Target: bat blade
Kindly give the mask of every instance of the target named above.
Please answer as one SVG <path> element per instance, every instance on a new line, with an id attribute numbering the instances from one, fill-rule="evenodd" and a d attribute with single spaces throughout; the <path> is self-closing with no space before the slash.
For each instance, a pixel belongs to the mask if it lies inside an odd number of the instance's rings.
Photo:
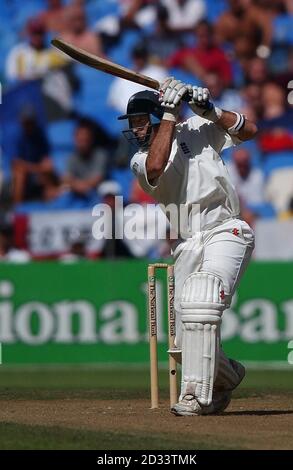
<path id="1" fill-rule="evenodd" d="M 160 83 L 156 80 L 115 63 L 88 52 L 69 43 L 55 37 L 51 42 L 52 45 L 77 61 L 96 69 L 121 78 L 137 83 L 150 88 L 158 90 L 160 85 Z"/>

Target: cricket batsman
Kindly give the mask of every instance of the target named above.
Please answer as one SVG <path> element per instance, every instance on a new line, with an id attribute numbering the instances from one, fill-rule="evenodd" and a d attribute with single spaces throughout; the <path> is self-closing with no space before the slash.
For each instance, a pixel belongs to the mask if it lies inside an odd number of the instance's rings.
<path id="1" fill-rule="evenodd" d="M 138 143 L 138 149 L 131 161 L 131 168 L 143 189 L 164 207 L 174 203 L 177 208 L 183 205 L 188 212 L 188 224 L 174 244 L 173 250 L 175 281 L 176 347 L 182 351 L 182 366 L 181 389 L 179 400 L 171 410 L 174 414 L 186 416 L 214 414 L 223 411 L 230 402 L 233 390 L 239 385 L 245 374 L 245 369 L 240 363 L 227 357 L 221 348 L 220 330 L 223 311 L 230 306 L 232 296 L 250 259 L 254 246 L 254 234 L 249 225 L 239 218 L 239 200 L 220 155 L 221 150 L 253 138 L 257 131 L 256 125 L 241 114 L 220 109 L 213 105 L 208 89 L 186 84 L 173 78 L 168 78 L 161 84 L 159 92 L 149 91 L 138 92 L 129 99 L 126 114 L 119 119 L 128 119 L 130 129 L 125 131 L 128 138 Z M 182 101 L 185 96 L 194 115 L 184 122 L 176 123 Z"/>

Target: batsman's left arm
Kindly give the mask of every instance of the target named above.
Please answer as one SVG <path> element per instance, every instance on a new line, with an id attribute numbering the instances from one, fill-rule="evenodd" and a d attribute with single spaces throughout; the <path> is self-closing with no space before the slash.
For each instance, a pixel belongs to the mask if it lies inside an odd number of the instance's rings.
<path id="1" fill-rule="evenodd" d="M 237 112 L 223 110 L 217 107 L 212 103 L 209 91 L 208 89 L 189 85 L 188 87 L 189 91 L 190 99 L 188 103 L 193 112 L 204 118 L 213 122 L 227 132 L 232 136 L 236 136 L 238 140 L 244 141 L 252 139 L 256 134 L 258 130 L 256 124 L 248 120 L 244 115 Z"/>
<path id="2" fill-rule="evenodd" d="M 235 136 L 242 141 L 246 141 L 252 139 L 256 134 L 258 130 L 256 125 L 254 122 L 250 121 L 244 116 L 238 113 L 222 110 L 221 117 L 215 123 L 233 136 L 233 128 L 237 122 L 239 115 L 244 120 L 242 126 L 238 131 L 238 133 L 236 129 Z M 232 128 L 232 133 L 231 131 Z"/>

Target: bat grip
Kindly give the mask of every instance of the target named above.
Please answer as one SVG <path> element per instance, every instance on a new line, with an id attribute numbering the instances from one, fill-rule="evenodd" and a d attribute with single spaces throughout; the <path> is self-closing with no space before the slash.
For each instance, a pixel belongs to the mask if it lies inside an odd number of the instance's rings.
<path id="1" fill-rule="evenodd" d="M 192 92 L 187 90 L 183 96 L 182 99 L 183 101 L 188 102 L 192 97 Z"/>
<path id="2" fill-rule="evenodd" d="M 209 110 L 213 110 L 211 109 L 215 106 L 209 101 L 207 101 L 204 106 L 202 105 L 197 104 L 197 106 L 203 109 Z M 183 96 L 182 99 L 183 101 L 188 102 L 192 97 L 192 92 L 187 90 Z"/>
<path id="3" fill-rule="evenodd" d="M 182 100 L 188 102 L 192 97 L 192 92 L 191 90 L 187 90 L 184 95 L 183 94 Z M 211 102 L 207 100 L 205 108 L 206 107 L 208 107 L 208 108 L 213 106 Z"/>

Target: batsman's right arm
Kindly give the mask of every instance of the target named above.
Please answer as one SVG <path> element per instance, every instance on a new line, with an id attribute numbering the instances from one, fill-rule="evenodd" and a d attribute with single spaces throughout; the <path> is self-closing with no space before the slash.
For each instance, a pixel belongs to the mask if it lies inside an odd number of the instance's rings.
<path id="1" fill-rule="evenodd" d="M 163 172 L 167 164 L 170 155 L 174 133 L 176 123 L 182 100 L 187 91 L 187 85 L 179 80 L 174 79 L 174 77 L 168 77 L 160 86 L 160 99 L 161 105 L 164 109 L 163 117 L 158 130 L 156 132 L 152 141 L 146 163 L 146 169 L 148 178 L 150 182 L 158 178 Z"/>
<path id="2" fill-rule="evenodd" d="M 147 176 L 150 183 L 159 177 L 163 172 L 167 164 L 170 155 L 176 122 L 167 120 L 162 120 L 160 124 L 158 132 L 155 135 L 152 141 L 146 162 L 146 166 Z"/>

